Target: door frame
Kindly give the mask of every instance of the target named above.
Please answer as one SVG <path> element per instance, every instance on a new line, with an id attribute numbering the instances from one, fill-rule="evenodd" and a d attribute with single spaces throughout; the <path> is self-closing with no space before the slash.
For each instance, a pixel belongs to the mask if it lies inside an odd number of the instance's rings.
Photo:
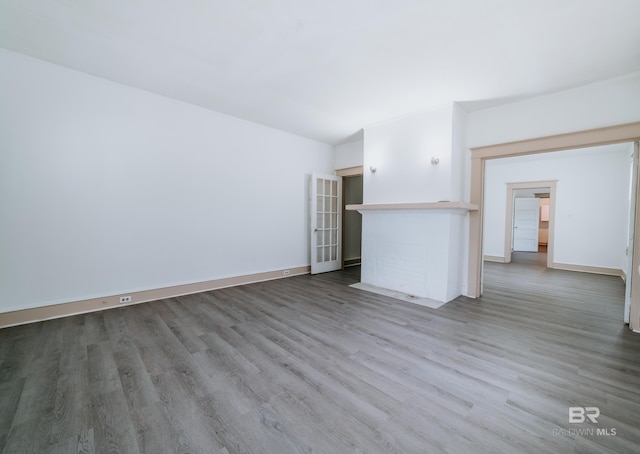
<path id="1" fill-rule="evenodd" d="M 360 176 L 364 175 L 364 166 L 356 166 L 352 167 L 338 169 L 336 171 L 336 175 L 344 178 Z M 343 193 L 342 214 L 342 241 L 341 245 L 344 252 L 345 236 L 345 208 L 344 195 Z M 346 265 L 343 252 L 342 257 L 342 266 L 343 270 L 346 266 L 352 266 L 352 264 L 347 264 Z"/>
<path id="2" fill-rule="evenodd" d="M 470 202 L 478 206 L 478 210 L 469 213 L 468 296 L 474 298 L 481 297 L 482 290 L 483 243 L 482 239 L 484 206 L 483 205 L 485 160 L 541 153 L 617 143 L 640 141 L 640 122 L 631 123 L 537 138 L 526 140 L 471 148 L 471 188 Z M 640 331 L 640 286 L 632 284 L 630 328 L 636 331 Z M 633 271 L 637 270 L 640 263 L 640 228 L 636 228 L 633 256 Z M 640 223 L 640 210 L 638 197 L 636 201 L 636 221 Z M 639 278 L 631 281 L 636 283 Z"/>
<path id="3" fill-rule="evenodd" d="M 633 204 L 629 218 L 629 228 L 627 242 L 627 270 L 628 274 L 625 277 L 626 288 L 625 293 L 624 319 L 625 323 L 630 323 L 630 312 L 631 292 L 634 282 L 637 278 L 634 275 L 634 270 L 636 235 L 637 226 L 640 227 L 637 223 L 638 221 L 637 209 L 638 205 L 638 197 L 640 197 L 640 189 L 638 184 L 640 171 L 640 161 L 639 157 L 640 151 L 640 142 L 636 141 L 633 145 L 631 181 L 632 187 L 636 191 L 631 190 L 630 193 Z"/>
<path id="4" fill-rule="evenodd" d="M 512 183 L 507 183 L 507 201 L 505 225 L 504 263 L 511 263 L 513 223 L 513 191 L 519 189 L 526 189 L 549 188 L 549 222 L 547 252 L 547 268 L 553 268 L 555 220 L 555 208 L 556 198 L 557 180 L 547 180 L 543 181 L 524 182 Z"/>

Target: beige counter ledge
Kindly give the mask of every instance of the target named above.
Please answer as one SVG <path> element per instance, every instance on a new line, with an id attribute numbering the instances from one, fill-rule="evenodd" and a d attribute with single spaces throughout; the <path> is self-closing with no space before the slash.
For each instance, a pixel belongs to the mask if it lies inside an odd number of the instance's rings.
<path id="1" fill-rule="evenodd" d="M 363 204 L 354 204 L 346 205 L 345 210 L 352 210 L 363 211 L 370 210 L 437 210 L 442 209 L 455 210 L 476 211 L 479 209 L 478 205 L 464 202 L 450 202 L 422 202 L 400 203 Z"/>

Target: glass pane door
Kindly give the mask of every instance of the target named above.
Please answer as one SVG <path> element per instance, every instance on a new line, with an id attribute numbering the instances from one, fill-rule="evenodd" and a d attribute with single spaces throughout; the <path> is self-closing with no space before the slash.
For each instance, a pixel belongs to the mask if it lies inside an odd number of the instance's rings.
<path id="1" fill-rule="evenodd" d="M 341 260 L 341 246 L 342 184 L 341 177 L 326 175 L 312 174 L 312 241 L 311 256 L 312 260 L 311 269 L 312 274 L 340 269 L 342 265 Z"/>

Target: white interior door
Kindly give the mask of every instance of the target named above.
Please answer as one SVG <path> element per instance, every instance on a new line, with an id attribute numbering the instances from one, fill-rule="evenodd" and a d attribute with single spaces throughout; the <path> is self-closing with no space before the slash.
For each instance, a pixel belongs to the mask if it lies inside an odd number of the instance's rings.
<path id="1" fill-rule="evenodd" d="M 537 252 L 538 248 L 538 240 L 539 218 L 540 211 L 538 198 L 515 198 L 514 203 L 513 243 L 513 251 Z"/>
<path id="2" fill-rule="evenodd" d="M 317 174 L 313 173 L 311 180 L 311 274 L 326 272 L 341 269 L 342 265 L 342 218 L 342 178 L 337 176 Z"/>

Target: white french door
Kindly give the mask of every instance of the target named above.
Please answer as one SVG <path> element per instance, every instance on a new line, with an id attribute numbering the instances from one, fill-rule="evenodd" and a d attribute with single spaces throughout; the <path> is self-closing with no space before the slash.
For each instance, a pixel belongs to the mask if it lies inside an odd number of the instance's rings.
<path id="1" fill-rule="evenodd" d="M 313 173 L 311 180 L 311 275 L 341 269 L 342 265 L 342 184 L 342 177 L 330 175 L 324 175 Z"/>

